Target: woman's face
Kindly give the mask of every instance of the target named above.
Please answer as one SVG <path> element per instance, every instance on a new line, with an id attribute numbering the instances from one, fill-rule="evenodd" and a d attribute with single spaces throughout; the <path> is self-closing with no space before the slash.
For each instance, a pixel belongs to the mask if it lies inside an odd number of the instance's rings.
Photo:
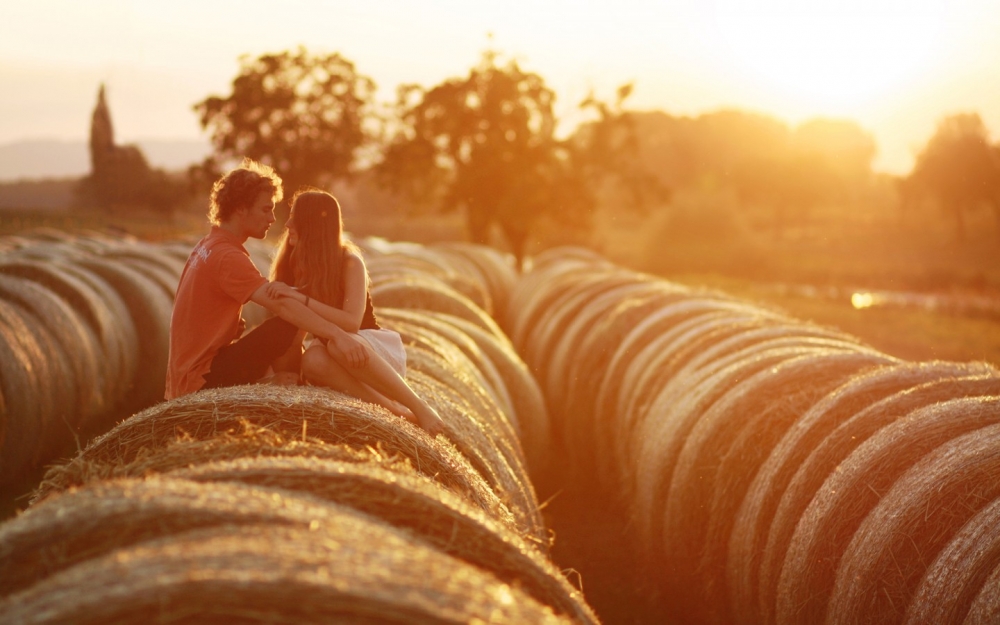
<path id="1" fill-rule="evenodd" d="M 288 244 L 294 247 L 298 242 L 298 232 L 295 220 L 295 214 L 293 210 L 286 222 L 285 226 L 288 232 Z"/>

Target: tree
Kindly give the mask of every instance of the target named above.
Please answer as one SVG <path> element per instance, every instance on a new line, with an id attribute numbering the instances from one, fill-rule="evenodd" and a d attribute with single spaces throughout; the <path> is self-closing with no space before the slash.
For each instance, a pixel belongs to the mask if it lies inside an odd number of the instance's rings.
<path id="1" fill-rule="evenodd" d="M 368 127 L 376 84 L 369 78 L 357 73 L 353 64 L 338 54 L 312 55 L 300 46 L 296 51 L 262 55 L 255 59 L 242 56 L 240 72 L 232 83 L 232 93 L 226 97 L 212 96 L 194 105 L 203 128 L 210 130 L 216 159 L 239 159 L 246 156 L 273 166 L 282 177 L 288 190 L 293 191 L 303 185 L 327 187 L 338 179 L 349 180 L 360 151 L 373 141 Z"/>
<path id="2" fill-rule="evenodd" d="M 530 233 L 542 218 L 554 218 L 567 228 L 586 230 L 596 202 L 597 174 L 612 174 L 625 164 L 619 154 L 631 144 L 622 137 L 622 113 L 590 98 L 581 105 L 596 109 L 601 118 L 586 131 L 563 141 L 554 136 L 558 121 L 553 112 L 554 94 L 537 74 L 523 71 L 514 60 L 498 66 L 496 53 L 488 50 L 465 78 L 452 78 L 428 90 L 412 84 L 400 87 L 396 106 L 399 124 L 389 140 L 379 171 L 380 178 L 393 188 L 422 203 L 435 205 L 445 211 L 464 210 L 471 240 L 486 244 L 494 224 L 500 229 L 519 262 L 524 257 Z M 628 89 L 622 88 L 619 103 L 628 95 Z"/>
<path id="3" fill-rule="evenodd" d="M 935 133 L 918 157 L 909 177 L 901 184 L 901 188 L 907 190 L 911 201 L 914 194 L 929 195 L 939 202 L 955 219 L 956 234 L 959 239 L 965 239 L 965 212 L 983 204 L 991 204 L 1000 218 L 1000 151 L 989 143 L 987 130 L 978 114 L 958 114 L 943 119 L 938 125 Z"/>

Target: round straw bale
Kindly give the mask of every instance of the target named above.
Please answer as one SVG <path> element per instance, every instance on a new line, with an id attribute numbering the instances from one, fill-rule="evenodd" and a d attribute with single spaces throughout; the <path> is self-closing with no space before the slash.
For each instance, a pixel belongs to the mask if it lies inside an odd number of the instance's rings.
<path id="1" fill-rule="evenodd" d="M 704 363 L 694 358 L 658 393 L 647 408 L 648 415 L 637 419 L 638 428 L 633 434 L 634 462 L 630 463 L 633 498 L 640 535 L 650 554 L 659 554 L 661 550 L 663 514 L 675 464 L 688 435 L 708 408 L 734 386 L 758 372 L 787 360 L 810 354 L 827 353 L 836 349 L 853 352 L 856 346 L 828 339 L 784 337 L 756 343 Z M 675 567 L 678 574 L 688 574 Z"/>
<path id="2" fill-rule="evenodd" d="M 32 504 L 69 487 L 105 477 L 116 466 L 125 465 L 168 445 L 181 435 L 194 440 L 205 440 L 221 435 L 242 431 L 244 422 L 282 433 L 290 438 L 310 436 L 312 440 L 361 448 L 376 446 L 390 455 L 409 459 L 417 471 L 431 476 L 468 499 L 501 521 L 516 524 L 513 516 L 482 477 L 451 443 L 441 437 L 432 439 L 422 430 L 374 405 L 322 388 L 246 385 L 235 387 L 205 390 L 155 405 L 125 420 L 103 435 L 96 438 L 71 460 L 48 470 L 32 497 Z"/>
<path id="3" fill-rule="evenodd" d="M 992 572 L 979 593 L 972 602 L 965 619 L 962 625 L 981 625 L 1000 621 L 1000 564 Z"/>
<path id="4" fill-rule="evenodd" d="M 53 337 L 57 345 L 63 348 L 70 371 L 69 377 L 65 379 L 65 385 L 74 387 L 76 392 L 72 410 L 64 416 L 74 428 L 108 408 L 103 392 L 105 385 L 99 343 L 92 329 L 67 302 L 52 291 L 34 281 L 0 273 L 0 298 L 16 303 L 32 313 L 36 320 L 45 327 Z"/>
<path id="5" fill-rule="evenodd" d="M 137 347 L 134 324 L 116 293 L 112 293 L 109 285 L 94 275 L 61 263 L 49 263 L 21 260 L 5 260 L 0 263 L 0 273 L 29 279 L 52 291 L 66 301 L 89 325 L 98 339 L 101 348 L 100 359 L 104 373 L 101 379 L 105 385 L 97 389 L 109 410 L 115 405 L 124 392 L 125 385 L 134 372 Z"/>
<path id="6" fill-rule="evenodd" d="M 430 349 L 434 349 L 444 341 L 449 345 L 459 349 L 469 362 L 453 363 L 457 366 L 471 365 L 480 378 L 479 382 L 489 390 L 495 402 L 509 418 L 515 432 L 519 437 L 519 426 L 510 395 L 496 367 L 473 340 L 454 326 L 431 317 L 429 311 L 415 311 L 388 308 L 380 311 L 379 316 L 385 326 L 399 332 L 407 342 L 417 342 Z M 441 353 L 444 358 L 448 358 L 448 353 Z"/>
<path id="7" fill-rule="evenodd" d="M 843 385 L 828 394 L 792 425 L 763 465 L 749 488 L 736 520 L 729 544 L 728 582 L 733 613 L 743 623 L 773 622 L 774 614 L 773 589 L 768 589 L 766 602 L 760 587 L 762 567 L 774 567 L 773 563 L 763 563 L 770 527 L 780 500 L 795 472 L 809 454 L 835 428 L 863 409 L 889 396 L 927 381 L 966 374 L 977 369 L 984 371 L 986 367 L 944 362 L 913 363 L 901 361 L 855 375 Z"/>
<path id="8" fill-rule="evenodd" d="M 551 388 L 548 396 L 553 405 L 561 407 L 560 413 L 553 415 L 554 421 L 562 426 L 562 436 L 571 461 L 578 465 L 593 466 L 599 449 L 609 444 L 596 413 L 597 396 L 601 383 L 607 372 L 608 360 L 620 344 L 624 334 L 640 320 L 674 302 L 685 293 L 667 282 L 638 280 L 631 285 L 605 293 L 586 306 L 572 321 L 557 345 L 548 369 L 547 383 Z"/>
<path id="9" fill-rule="evenodd" d="M 430 401 L 448 425 L 454 445 L 487 482 L 509 509 L 524 534 L 533 535 L 539 540 L 546 540 L 546 533 L 534 491 L 524 464 L 524 456 L 517 438 L 504 436 L 491 419 L 485 419 L 470 405 L 467 396 L 456 391 L 454 386 L 444 384 L 418 371 L 414 372 L 411 382 L 416 392 Z"/>
<path id="10" fill-rule="evenodd" d="M 738 509 L 757 470 L 789 426 L 820 399 L 859 371 L 888 363 L 889 357 L 870 351 L 821 351 L 784 361 L 758 372 L 734 386 L 708 408 L 690 431 L 677 458 L 664 510 L 664 554 L 678 565 L 694 573 L 688 606 L 711 622 L 731 622 L 725 578 L 728 541 Z"/>
<path id="11" fill-rule="evenodd" d="M 129 477 L 144 477 L 201 464 L 250 458 L 293 457 L 343 462 L 366 463 L 401 472 L 415 471 L 409 459 L 390 455 L 378 445 L 354 448 L 347 445 L 326 443 L 308 435 L 308 427 L 304 438 L 299 431 L 294 437 L 259 426 L 244 420 L 234 429 L 203 440 L 198 440 L 182 435 L 158 448 L 144 448 L 129 463 L 110 465 L 93 463 L 79 471 L 86 476 L 84 482 Z"/>
<path id="12" fill-rule="evenodd" d="M 777 591 L 776 612 L 778 622 L 820 622 L 825 618 L 837 571 L 852 539 L 866 517 L 900 477 L 930 451 L 968 432 L 996 423 L 1000 415 L 993 404 L 974 397 L 966 397 L 920 408 L 888 424 L 858 446 L 828 477 L 803 513 L 793 534 L 781 572 Z"/>
<path id="13" fill-rule="evenodd" d="M 18 517 L 0 526 L 0 594 L 7 595 L 36 583 L 57 572 L 89 559 L 148 540 L 174 535 L 194 528 L 223 525 L 232 528 L 243 524 L 270 523 L 296 524 L 308 528 L 313 519 L 322 518 L 331 512 L 325 502 L 289 493 L 283 494 L 237 484 L 200 484 L 189 480 L 156 477 L 147 479 L 128 479 L 99 481 L 52 497 L 31 507 Z"/>
<path id="14" fill-rule="evenodd" d="M 549 417 L 544 397 L 537 382 L 510 343 L 461 318 L 441 313 L 425 312 L 425 316 L 439 320 L 456 328 L 474 341 L 495 366 L 508 392 L 517 417 L 520 440 L 532 472 L 543 471 L 546 463 L 551 457 L 550 441 L 551 437 Z"/>
<path id="15" fill-rule="evenodd" d="M 449 241 L 436 243 L 435 248 L 444 250 L 450 254 L 456 254 L 460 255 L 475 265 L 484 279 L 494 307 L 493 317 L 499 320 L 506 317 L 507 306 L 511 291 L 518 277 L 516 262 L 512 254 L 502 252 L 489 246 L 482 245 L 465 242 Z"/>
<path id="16" fill-rule="evenodd" d="M 1000 525 L 1000 498 L 996 498 L 981 509 L 953 536 L 928 568 L 910 602 L 903 622 L 907 625 L 920 625 L 924 623 L 963 623 L 975 599 L 984 588 L 993 572 L 1000 564 L 1000 534 L 997 530 Z M 988 450 L 987 454 L 995 454 L 995 450 Z M 996 475 L 987 478 L 995 482 Z"/>
<path id="17" fill-rule="evenodd" d="M 605 424 L 603 434 L 610 443 L 599 457 L 602 468 L 621 478 L 624 470 L 631 462 L 630 452 L 634 447 L 633 436 L 641 427 L 640 422 L 653 399 L 691 358 L 730 338 L 770 325 L 776 325 L 776 321 L 756 310 L 741 312 L 717 302 L 698 300 L 688 300 L 668 307 L 671 312 L 659 311 L 637 326 L 619 348 L 597 400 L 598 422 Z M 631 359 L 625 350 L 634 353 Z M 690 315 L 692 308 L 698 311 Z"/>
<path id="18" fill-rule="evenodd" d="M 466 297 L 454 289 L 442 283 L 437 283 L 425 280 L 414 280 L 405 282 L 396 282 L 372 286 L 371 293 L 373 303 L 377 309 L 385 307 L 413 309 L 423 309 L 450 314 L 463 318 L 476 324 L 499 337 L 504 335 L 497 323 L 485 312 Z"/>
<path id="19" fill-rule="evenodd" d="M 26 471 L 37 461 L 45 425 L 46 413 L 52 410 L 51 400 L 43 391 L 45 382 L 38 377 L 49 373 L 41 347 L 27 328 L 23 310 L 12 303 L 0 300 L 0 389 L 4 398 L 3 411 L 0 420 L 0 484 L 11 483 L 24 479 Z"/>
<path id="20" fill-rule="evenodd" d="M 169 253 L 162 247 L 143 242 L 129 245 L 118 245 L 102 254 L 103 258 L 124 262 L 130 267 L 138 271 L 150 279 L 161 288 L 172 301 L 178 285 L 179 279 L 186 262 Z"/>
<path id="21" fill-rule="evenodd" d="M 501 623 L 571 623 L 570 617 L 561 617 L 520 590 L 475 567 L 429 547 L 394 528 L 347 509 L 335 509 L 315 521 L 315 528 L 260 524 L 233 528 L 211 527 L 122 549 L 60 572 L 0 603 L 0 620 L 12 622 L 62 623 L 157 622 L 171 621 L 263 623 L 414 623 L 496 622 Z"/>
<path id="22" fill-rule="evenodd" d="M 546 249 L 527 258 L 525 270 L 531 272 L 547 269 L 550 265 L 568 262 L 581 262 L 596 265 L 612 266 L 610 262 L 602 256 L 589 248 L 579 246 L 565 245 Z"/>
<path id="23" fill-rule="evenodd" d="M 151 280 L 125 263 L 99 258 L 81 260 L 81 265 L 107 281 L 117 292 L 125 303 L 136 328 L 138 339 L 137 357 L 142 366 L 136 372 L 122 400 L 121 409 L 128 414 L 141 409 L 163 397 L 169 346 L 169 331 L 170 317 L 173 303 L 172 296 L 168 295 Z"/>
<path id="24" fill-rule="evenodd" d="M 411 471 L 406 473 L 361 463 L 349 463 L 297 458 L 260 458 L 229 462 L 205 464 L 172 472 L 169 477 L 198 481 L 232 481 L 307 494 L 353 508 L 413 533 L 437 549 L 490 572 L 502 581 L 520 587 L 531 596 L 559 612 L 583 620 L 594 620 L 580 595 L 535 545 L 528 543 L 432 480 Z"/>
<path id="25" fill-rule="evenodd" d="M 65 450 L 66 444 L 70 442 L 80 421 L 80 409 L 77 403 L 79 381 L 75 378 L 72 363 L 74 355 L 67 351 L 70 346 L 61 344 L 45 323 L 27 308 L 8 301 L 4 307 L 8 316 L 5 321 L 32 358 L 27 362 L 36 381 L 38 395 L 23 398 L 37 406 L 36 417 L 40 426 L 35 463 L 45 462 Z"/>
<path id="26" fill-rule="evenodd" d="M 504 325 L 511 340 L 520 353 L 524 354 L 528 335 L 533 333 L 537 324 L 548 315 L 551 307 L 566 297 L 566 291 L 580 286 L 582 280 L 601 280 L 604 275 L 620 272 L 607 264 L 597 267 L 589 263 L 560 263 L 539 271 L 535 271 L 522 275 L 512 292 L 507 314 L 508 318 Z"/>
<path id="27" fill-rule="evenodd" d="M 551 369 L 550 360 L 560 341 L 564 338 L 567 328 L 586 305 L 603 294 L 619 289 L 623 289 L 634 283 L 635 277 L 629 272 L 619 271 L 612 274 L 592 274 L 578 280 L 561 295 L 557 300 L 550 302 L 548 308 L 538 318 L 536 324 L 524 338 L 519 350 L 524 360 L 536 374 L 550 403 L 557 400 L 546 386 L 546 380 Z"/>
<path id="28" fill-rule="evenodd" d="M 828 608 L 828 621 L 831 625 L 864 621 L 885 623 L 902 621 L 920 581 L 933 561 L 947 544 L 976 513 L 1000 494 L 1000 397 L 953 400 L 964 411 L 981 411 L 993 424 L 957 437 L 928 454 L 905 472 L 865 518 L 854 535 L 840 563 Z"/>
<path id="29" fill-rule="evenodd" d="M 622 410 L 609 408 L 608 394 L 637 398 L 633 393 L 610 392 L 610 388 L 619 388 L 630 383 L 620 379 L 623 350 L 658 354 L 664 359 L 673 351 L 663 346 L 671 345 L 670 339 L 661 340 L 685 320 L 709 310 L 731 309 L 743 305 L 726 299 L 690 298 L 690 291 L 678 291 L 676 286 L 663 283 L 666 288 L 661 290 L 654 284 L 650 285 L 645 298 L 638 293 L 624 299 L 604 314 L 592 331 L 580 340 L 580 357 L 575 360 L 566 376 L 571 382 L 566 414 L 573 415 L 582 427 L 574 426 L 567 431 L 571 447 L 580 452 L 596 454 L 596 458 L 584 458 L 586 463 L 597 462 L 598 474 L 608 479 L 607 486 L 620 480 L 620 467 L 617 463 L 618 435 L 632 426 Z M 640 377 L 645 373 L 662 373 L 665 380 L 668 376 L 662 362 L 646 367 L 639 363 L 644 358 L 636 358 L 633 376 Z M 641 343 L 635 343 L 634 336 L 645 336 Z"/>

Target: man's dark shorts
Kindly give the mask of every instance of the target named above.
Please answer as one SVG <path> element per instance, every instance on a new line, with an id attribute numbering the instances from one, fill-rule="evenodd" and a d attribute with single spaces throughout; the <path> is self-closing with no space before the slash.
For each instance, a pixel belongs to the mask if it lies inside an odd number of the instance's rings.
<path id="1" fill-rule="evenodd" d="M 254 383 L 264 376 L 269 366 L 279 357 L 288 351 L 297 332 L 297 327 L 279 317 L 272 317 L 264 322 L 236 341 L 220 349 L 213 360 L 209 373 L 205 375 L 204 389 L 223 387 Z"/>

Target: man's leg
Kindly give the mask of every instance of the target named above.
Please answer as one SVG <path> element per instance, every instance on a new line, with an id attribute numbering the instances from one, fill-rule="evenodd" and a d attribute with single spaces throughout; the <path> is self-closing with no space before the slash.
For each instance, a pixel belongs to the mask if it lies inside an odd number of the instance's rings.
<path id="1" fill-rule="evenodd" d="M 222 348 L 213 360 L 211 370 L 206 374 L 204 388 L 216 388 L 256 382 L 264 375 L 273 362 L 288 351 L 298 331 L 294 325 L 278 317 L 272 317 L 235 342 Z"/>

